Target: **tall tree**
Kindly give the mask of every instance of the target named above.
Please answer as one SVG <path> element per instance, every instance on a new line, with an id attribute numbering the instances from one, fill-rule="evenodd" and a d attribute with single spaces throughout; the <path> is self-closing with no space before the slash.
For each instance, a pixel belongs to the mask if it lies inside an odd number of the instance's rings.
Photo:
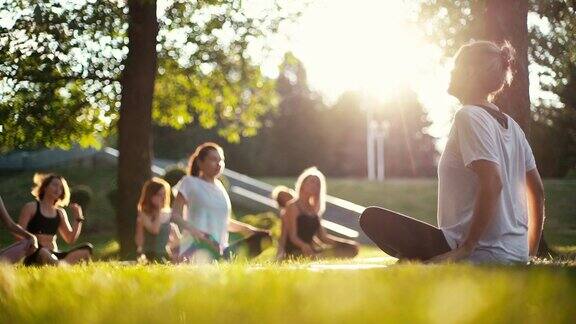
<path id="1" fill-rule="evenodd" d="M 157 7 L 155 0 L 128 0 L 128 52 L 121 80 L 122 87 L 118 133 L 119 162 L 118 173 L 118 193 L 117 228 L 122 257 L 130 258 L 135 251 L 134 234 L 136 215 L 135 207 L 138 201 L 139 192 L 133 188 L 141 188 L 146 180 L 151 177 L 152 143 L 152 104 L 157 64 L 156 40 L 158 33 Z"/>
<path id="2" fill-rule="evenodd" d="M 529 133 L 531 117 L 529 89 L 528 54 L 528 29 L 527 18 L 529 5 L 528 0 L 486 0 L 485 10 L 483 15 L 484 19 L 485 35 L 486 39 L 494 41 L 499 44 L 505 41 L 509 41 L 516 51 L 515 58 L 512 68 L 514 77 L 512 83 L 498 97 L 496 103 L 517 122 L 527 134 Z"/>

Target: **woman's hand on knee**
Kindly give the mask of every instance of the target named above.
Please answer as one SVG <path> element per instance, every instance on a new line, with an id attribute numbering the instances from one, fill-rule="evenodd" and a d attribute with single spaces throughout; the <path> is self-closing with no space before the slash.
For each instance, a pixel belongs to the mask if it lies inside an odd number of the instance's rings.
<path id="1" fill-rule="evenodd" d="M 473 250 L 465 246 L 460 246 L 460 247 L 434 257 L 426 261 L 426 263 L 434 263 L 451 262 L 455 262 L 464 260 L 468 258 L 471 254 Z"/>
<path id="2" fill-rule="evenodd" d="M 26 238 L 27 243 L 26 252 L 27 250 L 27 255 L 29 255 L 35 252 L 39 247 L 38 241 L 35 235 L 30 235 L 30 236 Z"/>

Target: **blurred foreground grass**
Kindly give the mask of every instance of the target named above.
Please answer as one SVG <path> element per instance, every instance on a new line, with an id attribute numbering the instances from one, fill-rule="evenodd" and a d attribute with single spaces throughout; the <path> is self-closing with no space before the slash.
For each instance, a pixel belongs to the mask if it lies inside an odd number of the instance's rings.
<path id="1" fill-rule="evenodd" d="M 120 263 L 99 263 L 61 268 L 33 268 L 0 266 L 0 323 L 465 323 L 572 323 L 576 317 L 576 268 L 543 266 L 475 267 L 468 265 L 431 265 L 409 264 L 391 265 L 392 260 L 387 258 L 365 258 L 379 253 L 371 251 L 348 263 L 348 268 L 331 267 L 331 260 L 319 264 L 306 261 L 279 263 L 265 261 L 237 262 L 206 265 L 124 265 Z M 390 265 L 384 268 L 351 269 L 366 263 Z"/>

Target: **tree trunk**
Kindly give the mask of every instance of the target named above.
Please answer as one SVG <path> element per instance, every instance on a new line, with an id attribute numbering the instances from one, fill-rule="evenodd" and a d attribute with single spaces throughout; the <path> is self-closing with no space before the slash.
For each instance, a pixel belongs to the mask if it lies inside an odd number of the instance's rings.
<path id="1" fill-rule="evenodd" d="M 118 238 L 120 245 L 121 258 L 125 259 L 135 257 L 134 233 L 135 229 L 136 209 L 140 190 L 144 182 L 151 177 L 152 144 L 151 127 L 151 114 L 154 84 L 157 67 L 156 39 L 158 32 L 158 25 L 155 0 L 129 0 L 128 53 L 121 80 L 122 90 L 118 136 L 119 143 L 118 192 L 117 213 L 116 217 Z"/>
<path id="2" fill-rule="evenodd" d="M 528 50 L 529 41 L 528 36 L 527 17 L 529 6 L 528 0 L 486 0 L 486 4 L 484 17 L 485 29 L 487 39 L 501 44 L 505 40 L 509 41 L 516 51 L 515 61 L 513 67 L 513 80 L 510 86 L 503 91 L 496 99 L 497 105 L 515 120 L 522 128 L 527 135 L 529 135 L 530 129 L 531 115 L 529 91 Z M 538 257 L 551 258 L 556 257 L 556 253 L 550 249 L 545 239 L 543 233 L 538 250 Z"/>
<path id="3" fill-rule="evenodd" d="M 522 128 L 528 136 L 531 117 L 529 90 L 528 61 L 528 38 L 527 17 L 529 6 L 528 0 L 486 0 L 485 10 L 483 20 L 485 28 L 485 38 L 500 44 L 505 40 L 509 41 L 516 51 L 515 61 L 513 65 L 513 69 L 514 77 L 511 85 L 507 88 L 496 98 L 496 102 L 499 107 L 513 118 Z"/>

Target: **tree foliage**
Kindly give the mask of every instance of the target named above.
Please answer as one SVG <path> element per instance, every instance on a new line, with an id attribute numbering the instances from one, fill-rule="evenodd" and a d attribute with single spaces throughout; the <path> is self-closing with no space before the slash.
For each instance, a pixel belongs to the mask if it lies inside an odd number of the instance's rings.
<path id="1" fill-rule="evenodd" d="M 576 6 L 576 2 L 568 0 L 560 1 L 548 1 L 538 0 L 533 2 L 533 10 L 541 20 L 531 27 L 531 38 L 530 55 L 532 60 L 539 68 L 539 78 L 541 90 L 554 94 L 556 98 L 541 99 L 535 103 L 535 115 L 534 132 L 531 136 L 536 157 L 544 174 L 557 177 L 566 175 L 570 170 L 576 170 Z M 550 145 L 550 139 L 554 139 L 554 145 Z"/>
<path id="2" fill-rule="evenodd" d="M 109 123 L 117 117 L 117 103 L 119 99 L 119 85 L 118 78 L 124 56 L 125 29 L 122 24 L 123 8 L 117 6 L 115 1 L 93 1 L 82 3 L 71 1 L 42 1 L 8 0 L 1 5 L 0 36 L 0 118 L 5 130 L 0 140 L 0 150 L 48 145 L 64 147 L 74 143 L 97 146 L 99 136 L 106 136 Z"/>
<path id="3" fill-rule="evenodd" d="M 238 143 L 222 143 L 225 149 L 227 166 L 237 171 L 258 176 L 296 176 L 306 167 L 317 166 L 329 176 L 355 176 L 362 177 L 366 175 L 366 114 L 364 104 L 366 100 L 356 93 L 345 93 L 333 105 L 325 105 L 321 96 L 309 88 L 304 65 L 292 54 L 288 52 L 279 68 L 280 72 L 276 82 L 276 94 L 279 100 L 278 109 L 267 113 L 263 119 L 264 128 L 254 137 L 245 139 Z M 430 123 L 423 108 L 418 102 L 415 93 L 406 88 L 397 101 L 386 104 L 375 102 L 369 102 L 373 109 L 380 111 L 377 118 L 388 120 L 391 126 L 386 143 L 386 170 L 388 175 L 405 177 L 420 176 L 433 176 L 435 172 L 435 160 L 437 156 L 433 138 L 425 132 Z M 186 157 L 195 146 L 205 141 L 215 141 L 218 134 L 214 131 L 201 130 L 198 126 L 190 126 L 180 131 L 175 131 L 165 128 L 156 128 L 155 151 L 164 158 L 179 159 Z"/>
<path id="4" fill-rule="evenodd" d="M 85 146 L 98 146 L 102 139 L 114 133 L 120 110 L 120 76 L 127 53 L 127 8 L 125 2 L 110 0 L 65 1 L 47 0 L 40 1 L 8 0 L 1 5 L 0 36 L 0 116 L 4 129 L 0 144 L 2 150 L 48 146 L 68 147 L 72 144 L 79 143 Z M 229 140 L 238 140 L 240 136 L 254 135 L 260 126 L 258 118 L 274 105 L 273 84 L 263 76 L 259 68 L 249 55 L 252 44 L 263 40 L 277 32 L 282 23 L 298 16 L 298 10 L 284 8 L 281 1 L 271 1 L 265 10 L 250 10 L 239 0 L 223 0 L 201 1 L 175 0 L 165 2 L 166 7 L 159 19 L 160 30 L 158 40 L 159 73 L 153 115 L 158 124 L 180 128 L 189 123 L 196 122 L 205 127 L 223 126 L 220 133 Z"/>

